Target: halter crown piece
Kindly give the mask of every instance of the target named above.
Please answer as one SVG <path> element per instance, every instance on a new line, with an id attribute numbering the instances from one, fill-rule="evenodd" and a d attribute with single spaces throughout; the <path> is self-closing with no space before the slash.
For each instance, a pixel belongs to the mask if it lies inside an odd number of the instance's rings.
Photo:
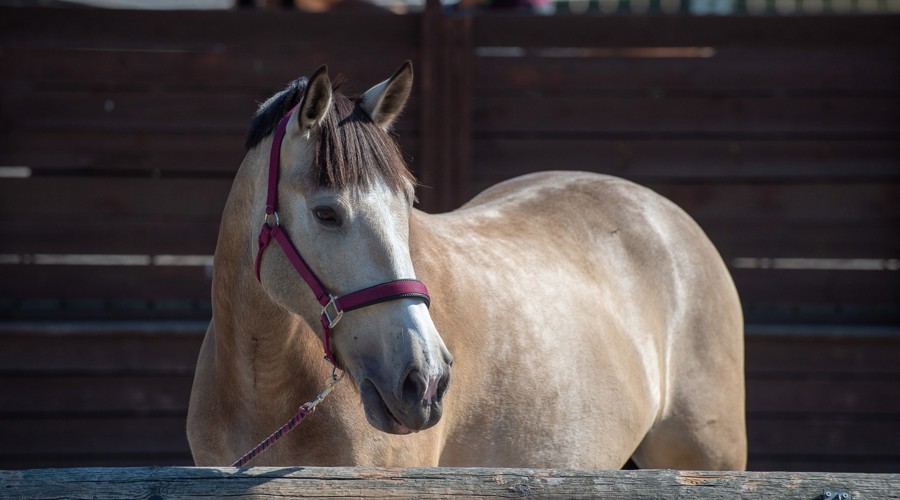
<path id="1" fill-rule="evenodd" d="M 331 331 L 338 323 L 346 312 L 383 302 L 408 298 L 420 299 L 428 306 L 430 302 L 430 297 L 424 283 L 414 279 L 400 279 L 379 284 L 340 296 L 333 295 L 329 292 L 302 257 L 281 225 L 277 210 L 277 201 L 281 145 L 291 116 L 300 107 L 299 103 L 281 119 L 274 134 L 270 155 L 267 198 L 264 221 L 259 236 L 259 247 L 255 264 L 256 277 L 260 280 L 260 266 L 263 253 L 274 237 L 297 272 L 309 287 L 322 307 L 321 320 L 323 331 L 322 339 L 325 357 L 335 368 L 340 368 L 331 349 Z"/>

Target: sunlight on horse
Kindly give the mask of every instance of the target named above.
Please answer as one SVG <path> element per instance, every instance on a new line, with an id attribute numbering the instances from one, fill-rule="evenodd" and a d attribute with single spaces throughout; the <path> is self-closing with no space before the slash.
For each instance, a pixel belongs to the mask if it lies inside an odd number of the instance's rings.
<path id="1" fill-rule="evenodd" d="M 516 178 L 494 186 L 454 212 L 432 215 L 413 209 L 415 184 L 389 131 L 412 90 L 412 66 L 407 62 L 389 79 L 357 98 L 344 97 L 332 84 L 324 67 L 308 79 L 300 78 L 260 107 L 248 136 L 247 150 L 224 211 L 214 263 L 213 316 L 200 353 L 188 414 L 188 438 L 197 465 L 228 465 L 263 439 L 321 391 L 333 368 L 322 359 L 323 343 L 348 376 L 314 414 L 253 461 L 253 465 L 472 466 L 618 469 L 630 459 L 643 468 L 744 469 L 746 462 L 742 312 L 734 284 L 719 254 L 697 224 L 677 206 L 651 191 L 622 179 L 584 172 L 546 172 Z M 428 292 L 403 294 L 344 313 L 329 335 L 321 329 L 322 305 L 281 246 L 260 247 L 260 226 L 266 232 L 278 224 L 328 292 L 337 296 L 395 281 L 422 280 Z M 275 148 L 277 211 L 266 209 L 272 144 Z M 272 138 L 279 122 L 288 114 L 279 146 Z"/>

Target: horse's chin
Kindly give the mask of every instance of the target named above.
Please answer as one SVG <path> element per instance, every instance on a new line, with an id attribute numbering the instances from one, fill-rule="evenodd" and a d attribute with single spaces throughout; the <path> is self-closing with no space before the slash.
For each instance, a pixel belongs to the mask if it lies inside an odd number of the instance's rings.
<path id="1" fill-rule="evenodd" d="M 440 420 L 441 409 L 439 405 L 431 409 L 432 416 L 420 425 L 412 424 L 408 428 L 390 409 L 375 386 L 371 381 L 367 380 L 360 385 L 360 393 L 366 417 L 370 425 L 379 430 L 390 434 L 405 435 L 424 430 L 434 425 Z"/>

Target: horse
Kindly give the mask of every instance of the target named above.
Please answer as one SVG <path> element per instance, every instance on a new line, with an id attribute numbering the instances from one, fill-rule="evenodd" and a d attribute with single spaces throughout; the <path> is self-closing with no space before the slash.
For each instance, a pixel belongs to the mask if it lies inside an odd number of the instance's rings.
<path id="1" fill-rule="evenodd" d="M 299 404 L 320 392 L 336 370 L 322 355 L 342 369 L 349 381 L 335 384 L 333 394 L 290 433 L 257 457 L 253 465 L 379 466 L 384 467 L 451 466 L 616 469 L 631 463 L 640 468 L 739 470 L 746 467 L 742 311 L 735 285 L 719 253 L 698 225 L 671 201 L 630 181 L 597 173 L 546 171 L 497 183 L 451 213 L 429 214 L 414 208 L 416 184 L 390 131 L 411 93 L 413 72 L 408 61 L 389 78 L 357 97 L 345 97 L 324 66 L 308 78 L 301 77 L 259 106 L 247 137 L 247 149 L 224 209 L 214 258 L 211 320 L 200 351 L 189 405 L 187 435 L 196 465 L 228 465 L 292 416 Z M 334 300 L 399 283 L 394 295 L 372 298 L 360 309 L 342 308 Z M 273 232 L 285 233 L 294 246 L 263 244 Z M 317 292 L 299 272 L 298 258 L 321 283 Z"/>

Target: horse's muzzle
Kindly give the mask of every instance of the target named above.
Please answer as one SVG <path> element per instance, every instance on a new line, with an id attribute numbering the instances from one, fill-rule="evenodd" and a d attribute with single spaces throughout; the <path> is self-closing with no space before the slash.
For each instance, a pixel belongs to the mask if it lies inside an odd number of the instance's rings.
<path id="1" fill-rule="evenodd" d="M 367 419 L 372 426 L 384 432 L 395 434 L 407 434 L 427 429 L 438 423 L 442 414 L 442 399 L 449 385 L 450 371 L 448 366 L 441 375 L 426 378 L 416 369 L 408 371 L 396 391 L 382 391 L 370 378 L 361 382 L 360 391 Z"/>

